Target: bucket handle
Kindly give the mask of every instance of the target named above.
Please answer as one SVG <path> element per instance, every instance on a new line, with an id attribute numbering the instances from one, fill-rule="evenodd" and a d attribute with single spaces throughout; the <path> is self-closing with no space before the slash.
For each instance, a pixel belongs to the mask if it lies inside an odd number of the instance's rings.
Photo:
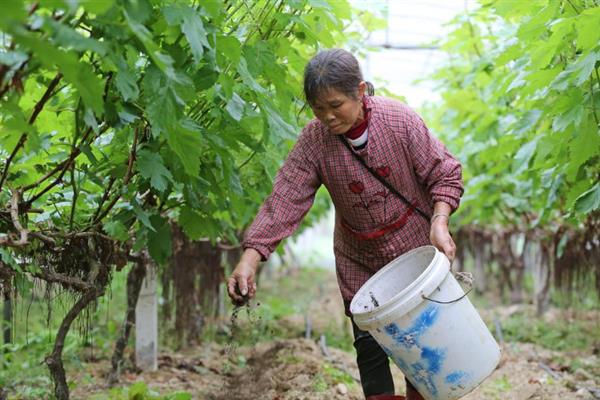
<path id="1" fill-rule="evenodd" d="M 420 296 L 425 300 L 440 304 L 451 304 L 459 301 L 466 297 L 473 289 L 473 277 L 472 273 L 466 272 L 462 272 L 458 271 L 453 273 L 458 282 L 464 282 L 469 288 L 463 295 L 458 298 L 454 300 L 448 301 L 441 301 L 435 300 L 423 294 Z"/>

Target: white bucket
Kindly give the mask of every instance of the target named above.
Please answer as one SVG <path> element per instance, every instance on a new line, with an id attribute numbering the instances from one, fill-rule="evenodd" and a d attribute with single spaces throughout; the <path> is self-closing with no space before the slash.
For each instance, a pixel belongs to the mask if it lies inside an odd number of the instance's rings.
<path id="1" fill-rule="evenodd" d="M 353 298 L 350 309 L 357 326 L 371 334 L 426 400 L 451 400 L 460 398 L 478 386 L 496 367 L 500 359 L 500 348 L 475 309 L 450 271 L 450 264 L 446 256 L 432 246 L 425 246 L 413 250 L 399 257 L 380 270 L 363 285 Z"/>

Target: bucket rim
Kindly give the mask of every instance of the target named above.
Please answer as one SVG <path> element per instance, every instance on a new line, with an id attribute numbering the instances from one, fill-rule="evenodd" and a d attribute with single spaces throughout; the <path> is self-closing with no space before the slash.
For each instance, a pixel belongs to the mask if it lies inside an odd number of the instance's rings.
<path id="1" fill-rule="evenodd" d="M 368 325 L 375 321 L 383 319 L 388 315 L 399 308 L 406 307 L 405 313 L 409 312 L 420 304 L 423 300 L 422 296 L 429 296 L 442 282 L 450 271 L 450 264 L 447 258 L 434 245 L 424 245 L 411 250 L 399 256 L 390 262 L 374 274 L 355 294 L 350 306 L 350 311 L 354 320 L 357 324 Z M 357 310 L 353 311 L 354 308 L 359 308 L 357 304 L 358 300 L 363 297 L 377 279 L 395 267 L 405 259 L 410 257 L 417 253 L 430 252 L 433 251 L 431 259 L 426 267 L 417 278 L 403 289 L 375 308 L 371 308 L 366 311 Z M 447 268 L 444 268 L 444 264 L 447 264 Z"/>

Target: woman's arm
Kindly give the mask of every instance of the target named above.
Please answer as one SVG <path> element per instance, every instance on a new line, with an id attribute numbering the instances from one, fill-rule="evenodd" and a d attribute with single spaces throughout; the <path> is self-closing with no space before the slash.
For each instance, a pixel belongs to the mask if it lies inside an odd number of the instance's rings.
<path id="1" fill-rule="evenodd" d="M 454 259 L 457 248 L 449 232 L 449 217 L 458 207 L 463 192 L 462 169 L 459 161 L 450 154 L 442 143 L 431 134 L 423 121 L 418 114 L 411 110 L 408 112 L 407 127 L 407 143 L 415 174 L 420 184 L 424 186 L 431 197 L 433 212 L 431 220 L 430 235 L 431 243 L 446 255 L 451 263 Z"/>
<path id="2" fill-rule="evenodd" d="M 228 294 L 236 302 L 241 302 L 254 296 L 256 291 L 255 276 L 260 261 L 266 261 L 279 244 L 281 240 L 293 234 L 314 202 L 315 193 L 321 184 L 317 163 L 319 158 L 320 144 L 314 137 L 315 133 L 309 124 L 303 132 L 278 173 L 275 179 L 272 192 L 264 202 L 253 222 L 246 232 L 242 245 L 244 249 L 243 255 L 228 281 Z"/>
<path id="3" fill-rule="evenodd" d="M 449 204 L 440 201 L 434 204 L 434 212 L 431 220 L 430 237 L 431 243 L 446 255 L 452 264 L 455 257 L 456 250 L 456 246 L 449 232 L 449 216 L 452 210 Z"/>
<path id="4" fill-rule="evenodd" d="M 405 139 L 408 153 L 411 158 L 415 174 L 419 182 L 427 191 L 431 197 L 432 207 L 438 202 L 443 202 L 450 206 L 450 213 L 457 209 L 463 192 L 462 171 L 461 164 L 446 148 L 437 138 L 433 136 L 419 115 L 412 110 L 408 110 L 407 114 Z"/>
<path id="5" fill-rule="evenodd" d="M 316 135 L 310 124 L 303 131 L 275 178 L 271 194 L 266 198 L 253 222 L 247 230 L 242 244 L 244 249 L 253 248 L 261 254 L 262 261 L 266 261 L 281 241 L 295 232 L 302 220 L 313 204 L 316 192 L 321 184 L 321 180 L 318 165 L 321 144 L 315 137 Z"/>

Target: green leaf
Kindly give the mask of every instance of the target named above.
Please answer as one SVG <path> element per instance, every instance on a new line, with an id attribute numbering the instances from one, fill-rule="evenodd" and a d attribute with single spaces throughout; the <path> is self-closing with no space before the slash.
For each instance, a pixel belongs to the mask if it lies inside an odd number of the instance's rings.
<path id="1" fill-rule="evenodd" d="M 556 132 L 564 131 L 566 129 L 572 124 L 576 127 L 580 124 L 585 113 L 584 105 L 584 97 L 582 91 L 577 88 L 572 88 L 572 89 L 563 93 L 554 104 L 554 110 L 557 114 L 557 115 L 552 122 L 552 130 Z"/>
<path id="2" fill-rule="evenodd" d="M 548 65 L 554 57 L 557 51 L 558 51 L 562 48 L 562 44 L 556 44 L 549 42 L 551 43 L 547 43 L 541 44 L 532 52 L 531 59 L 531 69 L 542 69 L 548 66 Z"/>
<path id="3" fill-rule="evenodd" d="M 600 182 L 597 182 L 594 186 L 584 193 L 577 198 L 574 205 L 574 208 L 578 213 L 587 214 L 600 208 Z"/>
<path id="4" fill-rule="evenodd" d="M 518 37 L 525 42 L 528 41 L 538 39 L 540 35 L 546 32 L 548 28 L 548 22 L 553 20 L 553 19 L 559 10 L 560 3 L 558 2 L 551 1 L 532 17 L 520 25 L 518 32 Z"/>
<path id="5" fill-rule="evenodd" d="M 152 12 L 152 4 L 150 4 L 149 0 L 136 0 L 134 1 L 128 1 L 124 2 L 126 14 L 138 23 L 143 24 L 151 18 Z"/>
<path id="6" fill-rule="evenodd" d="M 117 88 L 123 97 L 124 100 L 127 101 L 133 100 L 134 101 L 138 98 L 139 94 L 139 89 L 137 85 L 137 78 L 131 71 L 125 70 L 120 70 L 116 75 L 115 83 Z"/>
<path id="7" fill-rule="evenodd" d="M 5 118 L 2 122 L 2 126 L 5 134 L 10 130 L 17 136 L 23 133 L 31 133 L 36 132 L 35 127 L 29 124 L 25 115 L 24 114 L 22 109 L 15 104 L 11 102 L 6 102 L 1 105 L 10 112 Z M 7 143 L 3 140 L 3 146 Z"/>
<path id="8" fill-rule="evenodd" d="M 172 93 L 167 87 L 163 89 L 157 95 L 152 97 L 150 102 L 146 109 L 147 118 L 151 123 L 154 134 L 167 132 L 176 129 L 181 112 L 181 108 L 177 106 L 176 101 Z"/>
<path id="9" fill-rule="evenodd" d="M 577 182 L 570 187 L 566 195 L 566 205 L 568 209 L 573 209 L 576 201 L 578 197 L 588 190 L 590 183 L 587 181 L 582 180 Z"/>
<path id="10" fill-rule="evenodd" d="M 237 121 L 240 121 L 244 113 L 244 109 L 245 103 L 243 99 L 236 93 L 233 93 L 231 100 L 227 103 L 226 108 L 227 112 L 231 115 L 231 117 Z"/>
<path id="11" fill-rule="evenodd" d="M 580 129 L 575 130 L 573 138 L 569 144 L 569 155 L 568 170 L 571 176 L 575 176 L 580 166 L 587 162 L 590 158 L 600 155 L 600 134 L 593 118 L 589 118 L 581 127 Z"/>
<path id="12" fill-rule="evenodd" d="M 176 71 L 172 74 L 175 80 L 163 75 L 155 68 L 150 68 L 143 81 L 144 96 L 147 100 L 149 104 L 146 108 L 147 117 L 151 122 L 155 136 L 160 133 L 175 129 L 179 120 L 183 114 L 182 106 L 194 96 L 192 81 L 184 74 Z"/>
<path id="13" fill-rule="evenodd" d="M 207 39 L 207 34 L 200 16 L 192 9 L 190 7 L 183 17 L 182 31 L 185 35 L 187 40 L 191 47 L 195 59 L 197 63 L 200 63 L 204 52 L 203 47 L 209 48 L 210 46 Z"/>
<path id="14" fill-rule="evenodd" d="M 130 236 L 126 227 L 122 222 L 117 220 L 108 221 L 103 224 L 104 229 L 107 234 L 112 237 L 118 240 L 123 241 L 129 240 Z"/>
<path id="15" fill-rule="evenodd" d="M 97 159 L 91 150 L 90 146 L 87 143 L 86 145 L 82 145 L 80 148 L 83 154 L 85 155 L 92 165 L 96 165 L 98 164 L 98 160 Z"/>
<path id="16" fill-rule="evenodd" d="M 165 166 L 162 158 L 160 154 L 154 153 L 144 149 L 137 151 L 137 167 L 141 175 L 145 178 L 151 180 L 151 185 L 159 191 L 162 192 L 167 188 L 168 182 L 172 180 L 172 176 L 169 170 Z"/>
<path id="17" fill-rule="evenodd" d="M 123 12 L 128 23 L 130 29 L 142 43 L 156 66 L 169 77 L 174 78 L 175 72 L 173 65 L 173 59 L 167 54 L 161 51 L 161 48 L 153 41 L 152 34 L 143 24 L 139 23 L 136 19 L 131 17 L 128 12 Z"/>
<path id="18" fill-rule="evenodd" d="M 228 59 L 234 65 L 239 63 L 241 54 L 241 44 L 238 39 L 232 36 L 226 36 L 218 35 L 217 40 L 216 49 Z"/>
<path id="19" fill-rule="evenodd" d="M 198 12 L 190 7 L 178 5 L 168 5 L 163 11 L 168 24 L 171 25 L 180 25 L 182 33 L 184 34 L 189 44 L 196 63 L 200 63 L 203 58 L 204 51 L 204 47 L 211 48 L 207 38 L 207 33 L 202 20 Z"/>
<path id="20" fill-rule="evenodd" d="M 160 265 L 164 265 L 168 260 L 172 253 L 172 242 L 170 225 L 168 219 L 155 214 L 151 218 L 152 224 L 155 228 L 154 232 L 148 232 L 148 250 L 151 257 Z"/>
<path id="21" fill-rule="evenodd" d="M 231 188 L 232 192 L 238 194 L 238 195 L 242 195 L 244 191 L 241 183 L 240 176 L 234 169 L 227 174 L 228 176 L 229 187 Z"/>
<path id="22" fill-rule="evenodd" d="M 513 165 L 516 170 L 515 174 L 519 174 L 529 167 L 529 162 L 533 156 L 535 152 L 537 147 L 538 137 L 523 145 L 516 154 L 515 157 L 514 163 Z"/>
<path id="23" fill-rule="evenodd" d="M 537 124 L 543 114 L 541 110 L 534 109 L 528 111 L 516 121 L 514 128 L 514 133 L 517 135 L 521 135 L 526 133 L 532 130 Z"/>
<path id="24" fill-rule="evenodd" d="M 546 89 L 549 84 L 553 81 L 562 70 L 561 68 L 548 68 L 550 69 L 539 70 L 529 74 L 524 78 L 527 82 L 521 91 L 523 95 L 528 96 L 534 94 L 537 90 L 542 89 Z"/>
<path id="25" fill-rule="evenodd" d="M 600 51 L 595 52 L 591 52 L 588 54 L 583 54 L 578 58 L 576 62 L 570 64 L 564 71 L 559 74 L 553 82 L 552 87 L 559 91 L 565 90 L 572 84 L 580 86 L 588 80 L 594 69 L 596 63 L 600 58 Z"/>
<path id="26" fill-rule="evenodd" d="M 558 198 L 558 192 L 560 188 L 564 181 L 562 174 L 558 174 L 552 182 L 548 189 L 548 193 L 545 208 L 547 210 L 551 210 L 554 206 L 554 204 Z"/>
<path id="27" fill-rule="evenodd" d="M 190 240 L 197 240 L 203 238 L 206 234 L 206 223 L 205 218 L 201 216 L 198 212 L 187 206 L 181 208 L 179 215 L 178 223 L 186 234 Z"/>
<path id="28" fill-rule="evenodd" d="M 563 114 L 557 117 L 553 120 L 552 129 L 556 132 L 561 132 L 565 130 L 572 124 L 576 127 L 580 125 L 582 119 L 585 113 L 585 109 L 581 104 L 574 105 L 570 110 Z"/>
<path id="29" fill-rule="evenodd" d="M 115 0 L 80 0 L 79 3 L 83 6 L 85 10 L 93 14 L 101 15 L 107 12 L 114 4 Z"/>
<path id="30" fill-rule="evenodd" d="M 47 68 L 54 71 L 55 67 L 62 73 L 64 79 L 75 86 L 79 92 L 85 104 L 93 110 L 98 115 L 103 114 L 103 83 L 96 75 L 89 64 L 79 60 L 75 54 L 71 52 L 67 52 L 58 49 L 44 39 L 32 37 L 29 33 L 17 36 L 17 40 L 22 44 L 31 49 Z"/>
<path id="31" fill-rule="evenodd" d="M 205 1 L 200 4 L 203 10 L 203 14 L 214 19 L 217 19 L 224 14 L 225 6 L 223 0 L 213 0 L 209 1 Z M 204 12 L 205 9 L 205 14 Z"/>
<path id="32" fill-rule="evenodd" d="M 196 89 L 202 91 L 208 89 L 214 85 L 219 77 L 219 73 L 211 67 L 206 65 L 199 70 L 194 74 L 193 80 L 196 87 Z"/>
<path id="33" fill-rule="evenodd" d="M 174 131 L 168 132 L 167 141 L 168 145 L 178 157 L 184 167 L 186 173 L 191 176 L 196 177 L 199 175 L 200 163 L 200 150 L 202 142 L 202 129 L 192 121 L 186 120 L 179 124 Z"/>
<path id="34" fill-rule="evenodd" d="M 516 2 L 513 0 L 499 0 L 492 2 L 488 2 L 490 7 L 494 9 L 496 14 L 510 20 L 515 17 L 521 18 L 524 16 L 533 15 L 539 12 L 547 3 L 546 1 L 538 0 L 532 0 L 524 2 Z"/>
<path id="35" fill-rule="evenodd" d="M 576 71 L 578 71 L 575 82 L 577 86 L 580 86 L 586 82 L 589 78 L 596 64 L 600 59 L 600 51 L 599 51 L 589 53 L 586 57 L 580 56 L 578 61 L 574 65 Z"/>
<path id="36" fill-rule="evenodd" d="M 259 93 L 265 93 L 266 89 L 259 84 L 249 72 L 247 62 L 245 58 L 241 57 L 237 68 L 240 75 L 244 83 L 249 86 L 254 90 Z"/>
<path id="37" fill-rule="evenodd" d="M 600 29 L 597 28 L 600 26 L 600 6 L 583 11 L 577 19 L 575 23 L 577 34 L 577 44 L 579 49 L 586 50 L 590 50 L 595 47 L 600 43 Z"/>
<path id="38" fill-rule="evenodd" d="M 11 0 L 7 1 L 3 1 L 2 8 L 2 12 L 0 12 L 0 26 L 1 30 L 5 31 L 9 31 L 11 27 L 17 25 L 17 26 L 25 20 L 27 15 L 26 10 L 25 3 L 21 1 L 14 1 Z"/>
<path id="39" fill-rule="evenodd" d="M 72 49 L 78 51 L 85 51 L 89 50 L 97 53 L 103 57 L 107 52 L 107 48 L 105 42 L 100 42 L 96 39 L 84 36 L 77 31 L 61 23 L 57 22 L 51 18 L 46 18 L 44 23 L 51 28 L 54 33 L 53 39 L 65 49 Z"/>
<path id="40" fill-rule="evenodd" d="M 145 226 L 151 231 L 155 231 L 155 229 L 150 219 L 150 215 L 148 212 L 141 208 L 139 204 L 135 203 L 133 205 L 134 214 L 135 213 L 137 217 L 142 223 Z"/>
<path id="41" fill-rule="evenodd" d="M 268 123 L 269 131 L 271 136 L 271 140 L 274 140 L 274 143 L 287 139 L 295 140 L 297 137 L 297 132 L 295 128 L 283 119 L 279 113 L 269 105 L 267 103 L 263 103 L 261 106 L 266 115 Z"/>

